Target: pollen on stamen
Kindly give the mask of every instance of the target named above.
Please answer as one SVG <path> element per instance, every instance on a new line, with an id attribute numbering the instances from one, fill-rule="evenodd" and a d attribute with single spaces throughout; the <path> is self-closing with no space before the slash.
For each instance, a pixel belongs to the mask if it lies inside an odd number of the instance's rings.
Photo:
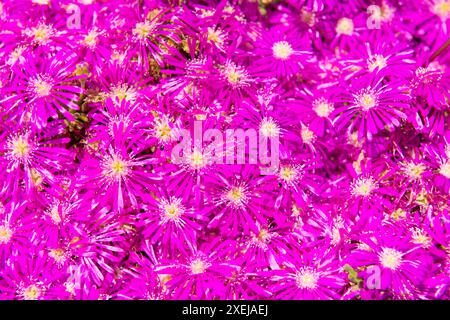
<path id="1" fill-rule="evenodd" d="M 387 66 L 387 60 L 384 56 L 377 54 L 375 54 L 367 59 L 367 63 L 368 69 L 370 72 L 373 72 L 377 67 L 379 71 Z"/>
<path id="2" fill-rule="evenodd" d="M 313 101 L 312 106 L 313 111 L 320 117 L 325 118 L 329 117 L 329 115 L 333 112 L 335 108 L 333 103 L 328 100 L 324 98 L 318 98 Z"/>
<path id="3" fill-rule="evenodd" d="M 270 138 L 274 137 L 278 137 L 280 133 L 280 129 L 278 125 L 273 119 L 274 118 L 268 117 L 270 118 L 264 118 L 259 125 L 259 132 L 265 137 Z"/>
<path id="4" fill-rule="evenodd" d="M 13 230 L 6 224 L 4 225 L 0 225 L 0 245 L 3 245 L 9 243 L 13 235 Z"/>
<path id="5" fill-rule="evenodd" d="M 342 18 L 338 20 L 336 28 L 336 33 L 339 35 L 346 35 L 350 36 L 353 34 L 354 28 L 354 24 L 352 19 L 346 18 Z"/>
<path id="6" fill-rule="evenodd" d="M 67 210 L 64 204 L 58 201 L 53 201 L 53 202 L 50 206 L 45 212 L 45 213 L 51 220 L 55 225 L 57 225 L 61 223 L 65 217 Z"/>
<path id="7" fill-rule="evenodd" d="M 191 274 L 195 275 L 204 273 L 211 265 L 209 262 L 202 258 L 195 258 L 190 264 L 190 266 Z"/>
<path id="8" fill-rule="evenodd" d="M 364 111 L 368 111 L 378 105 L 378 97 L 376 93 L 373 90 L 369 89 L 364 89 L 360 91 L 355 95 L 355 105 L 362 109 Z"/>
<path id="9" fill-rule="evenodd" d="M 301 136 L 303 143 L 310 145 L 314 143 L 316 139 L 316 134 L 311 130 L 310 130 L 308 126 L 302 126 L 301 132 Z"/>
<path id="10" fill-rule="evenodd" d="M 383 0 L 381 6 L 381 10 L 375 10 L 373 13 L 372 17 L 376 19 L 380 20 L 384 22 L 390 22 L 394 19 L 396 9 L 388 4 L 387 2 Z"/>
<path id="11" fill-rule="evenodd" d="M 381 252 L 379 254 L 379 260 L 382 266 L 386 268 L 390 269 L 394 271 L 398 269 L 401 265 L 403 262 L 403 254 L 399 251 L 395 249 L 391 248 L 383 248 Z"/>
<path id="12" fill-rule="evenodd" d="M 205 167 L 209 163 L 209 159 L 208 156 L 196 148 L 191 152 L 191 153 L 187 155 L 186 159 L 186 163 L 189 167 L 190 169 L 195 170 L 199 170 Z"/>
<path id="13" fill-rule="evenodd" d="M 301 20 L 310 27 L 313 27 L 316 23 L 316 14 L 314 11 L 310 11 L 304 7 L 301 10 Z"/>
<path id="14" fill-rule="evenodd" d="M 10 66 L 14 65 L 16 62 L 22 58 L 22 55 L 26 48 L 25 46 L 20 46 L 16 48 L 15 48 L 13 52 L 11 53 L 6 61 L 6 64 Z"/>
<path id="15" fill-rule="evenodd" d="M 356 196 L 367 197 L 371 195 L 372 191 L 376 189 L 376 183 L 372 177 L 364 178 L 366 177 L 361 177 L 352 183 L 351 189 L 350 191 L 352 195 Z"/>
<path id="16" fill-rule="evenodd" d="M 426 169 L 426 167 L 424 164 L 420 163 L 417 164 L 413 162 L 406 162 L 408 163 L 403 163 L 401 164 L 403 171 L 409 178 L 413 180 L 417 180 L 421 179 L 423 173 Z"/>
<path id="17" fill-rule="evenodd" d="M 223 46 L 226 39 L 226 37 L 223 31 L 220 29 L 209 27 L 208 26 L 207 33 L 207 40 L 215 44 L 219 49 L 223 50 Z"/>
<path id="18" fill-rule="evenodd" d="M 150 23 L 149 21 L 144 21 L 146 22 L 138 22 L 135 26 L 132 31 L 133 35 L 135 35 L 138 39 L 143 40 L 147 38 L 153 31 L 155 27 L 155 26 Z"/>
<path id="19" fill-rule="evenodd" d="M 49 255 L 55 262 L 58 266 L 62 266 L 66 261 L 68 256 L 66 252 L 62 249 L 58 248 L 59 249 L 50 249 L 49 254 Z"/>
<path id="20" fill-rule="evenodd" d="M 52 78 L 47 75 L 43 74 L 38 74 L 35 78 L 30 80 L 30 82 L 28 86 L 28 90 L 35 94 L 36 98 L 44 98 L 48 96 L 52 93 L 53 85 L 54 87 L 54 82 Z"/>
<path id="21" fill-rule="evenodd" d="M 110 89 L 110 93 L 109 95 L 113 100 L 114 101 L 115 99 L 119 99 L 119 102 L 124 101 L 122 100 L 133 102 L 137 99 L 137 94 L 136 90 L 132 87 L 126 84 L 119 84 L 121 85 L 114 86 Z"/>
<path id="22" fill-rule="evenodd" d="M 295 166 L 288 165 L 284 166 L 281 166 L 278 173 L 278 179 L 282 182 L 288 185 L 292 185 L 300 179 L 301 177 L 302 172 L 300 166 Z"/>
<path id="23" fill-rule="evenodd" d="M 7 142 L 7 148 L 9 151 L 9 158 L 13 160 L 24 161 L 28 159 L 32 153 L 33 149 L 33 144 L 29 141 L 27 133 L 22 135 L 18 135 L 10 137 Z"/>
<path id="24" fill-rule="evenodd" d="M 425 232 L 425 231 L 419 228 L 415 228 L 412 233 L 412 241 L 414 244 L 418 244 L 422 246 L 423 248 L 427 249 L 431 246 L 432 242 L 432 240 Z"/>
<path id="25" fill-rule="evenodd" d="M 250 244 L 252 246 L 257 247 L 261 249 L 266 250 L 268 249 L 268 244 L 273 237 L 277 234 L 273 234 L 268 230 L 264 228 L 261 228 L 258 234 L 253 234 Z"/>
<path id="26" fill-rule="evenodd" d="M 298 288 L 303 289 L 313 289 L 317 288 L 319 279 L 320 279 L 320 275 L 318 272 L 311 268 L 307 267 L 302 267 L 295 275 L 295 280 L 298 287 Z"/>
<path id="27" fill-rule="evenodd" d="M 96 29 L 94 29 L 90 31 L 89 32 L 84 38 L 83 37 L 82 44 L 85 46 L 91 49 L 94 49 L 96 46 L 98 42 L 98 36 L 99 34 Z"/>
<path id="28" fill-rule="evenodd" d="M 22 296 L 24 300 L 37 300 L 44 294 L 44 290 L 36 285 L 34 284 L 33 284 L 19 291 L 21 291 L 21 296 Z"/>
<path id="29" fill-rule="evenodd" d="M 449 179 L 450 179 L 450 162 L 449 160 L 443 163 L 442 164 L 439 169 L 439 173 L 445 177 Z"/>
<path id="30" fill-rule="evenodd" d="M 287 60 L 294 52 L 294 51 L 290 43 L 286 41 L 278 41 L 273 44 L 272 49 L 273 55 L 276 59 L 283 60 Z"/>
<path id="31" fill-rule="evenodd" d="M 432 6 L 431 11 L 436 15 L 443 21 L 448 21 L 446 20 L 450 18 L 450 1 L 448 0 L 436 0 L 435 2 L 434 0 L 434 5 Z"/>
<path id="32" fill-rule="evenodd" d="M 129 165 L 128 161 L 127 161 L 123 159 L 118 155 L 112 155 L 112 156 L 102 162 L 102 167 L 103 171 L 102 172 L 104 176 L 116 181 L 118 181 L 127 177 L 130 171 Z"/>
<path id="33" fill-rule="evenodd" d="M 163 223 L 165 223 L 171 221 L 177 223 L 181 222 L 181 217 L 185 212 L 185 208 L 182 204 L 181 202 L 182 200 L 178 198 L 172 197 L 169 199 L 161 199 L 159 205 L 158 205 L 160 213 Z"/>
<path id="34" fill-rule="evenodd" d="M 234 186 L 224 192 L 223 197 L 227 204 L 228 205 L 235 208 L 243 208 L 248 202 L 249 196 L 248 198 L 248 193 L 247 189 L 244 185 L 240 185 L 238 186 Z"/>
<path id="35" fill-rule="evenodd" d="M 152 129 L 153 134 L 160 142 L 164 143 L 175 140 L 175 135 L 171 127 L 169 117 L 165 115 L 157 118 L 153 126 L 153 131 Z"/>
<path id="36" fill-rule="evenodd" d="M 25 30 L 25 33 L 29 36 L 33 38 L 33 42 L 34 42 L 40 45 L 44 45 L 48 43 L 53 35 L 55 34 L 55 31 L 51 25 L 46 25 L 45 23 L 41 23 L 36 27 L 34 27 L 30 29 Z"/>
<path id="37" fill-rule="evenodd" d="M 220 70 L 222 77 L 228 82 L 231 87 L 236 88 L 241 88 L 250 85 L 250 77 L 246 69 L 242 66 L 237 65 L 232 62 L 228 61 Z"/>

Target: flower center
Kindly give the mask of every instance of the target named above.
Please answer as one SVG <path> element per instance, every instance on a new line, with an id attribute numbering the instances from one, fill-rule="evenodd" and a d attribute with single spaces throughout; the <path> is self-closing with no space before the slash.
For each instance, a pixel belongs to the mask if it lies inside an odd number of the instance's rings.
<path id="1" fill-rule="evenodd" d="M 284 182 L 289 184 L 294 182 L 297 178 L 299 176 L 299 172 L 298 169 L 295 168 L 290 166 L 284 166 L 280 168 L 279 173 L 279 178 Z"/>
<path id="2" fill-rule="evenodd" d="M 115 159 L 111 164 L 111 170 L 114 175 L 122 175 L 126 170 L 126 163 L 119 159 Z"/>
<path id="3" fill-rule="evenodd" d="M 191 273 L 195 275 L 203 273 L 210 267 L 210 263 L 209 263 L 204 260 L 200 258 L 196 258 L 198 259 L 193 260 L 190 265 Z"/>
<path id="4" fill-rule="evenodd" d="M 46 213 L 51 219 L 54 224 L 57 225 L 62 222 L 62 218 L 59 211 L 59 204 L 57 203 L 53 203 L 50 207 L 46 212 Z M 63 209 L 61 214 L 64 215 L 64 212 Z"/>
<path id="5" fill-rule="evenodd" d="M 310 11 L 304 8 L 302 8 L 301 13 L 301 20 L 309 26 L 312 27 L 315 25 L 316 21 L 316 16 L 315 12 Z"/>
<path id="6" fill-rule="evenodd" d="M 42 45 L 42 44 L 46 44 L 50 39 L 54 32 L 52 27 L 45 24 L 41 24 L 36 28 L 32 28 L 30 33 L 28 34 L 33 37 L 35 42 Z"/>
<path id="7" fill-rule="evenodd" d="M 15 64 L 22 56 L 23 53 L 26 48 L 23 46 L 19 46 L 11 53 L 6 63 L 11 66 Z"/>
<path id="8" fill-rule="evenodd" d="M 15 137 L 17 138 L 11 140 L 8 144 L 11 151 L 12 158 L 13 157 L 17 159 L 26 159 L 29 154 L 31 150 L 31 147 L 26 137 L 22 136 Z"/>
<path id="9" fill-rule="evenodd" d="M 440 0 L 436 1 L 432 9 L 431 10 L 432 12 L 441 18 L 441 20 L 445 21 L 449 18 L 450 14 L 450 1 L 446 0 Z"/>
<path id="10" fill-rule="evenodd" d="M 153 30 L 154 26 L 152 25 L 147 21 L 145 22 L 138 22 L 135 27 L 132 31 L 133 35 L 137 36 L 138 38 L 142 40 L 148 37 Z"/>
<path id="11" fill-rule="evenodd" d="M 98 32 L 95 30 L 91 30 L 84 38 L 82 42 L 83 42 L 84 45 L 92 49 L 93 48 L 97 45 L 98 39 L 97 40 Z"/>
<path id="12" fill-rule="evenodd" d="M 31 91 L 35 93 L 36 97 L 41 98 L 46 97 L 50 95 L 53 88 L 53 82 L 51 78 L 45 75 L 38 75 L 36 79 L 31 80 L 29 87 L 30 87 Z"/>
<path id="13" fill-rule="evenodd" d="M 155 121 L 154 130 L 154 134 L 157 139 L 162 142 L 166 142 L 171 141 L 174 137 L 174 135 L 171 127 L 170 127 L 168 118 L 165 116 Z"/>
<path id="14" fill-rule="evenodd" d="M 0 244 L 6 244 L 9 242 L 13 235 L 13 231 L 12 230 L 9 226 L 5 225 L 0 225 Z"/>
<path id="15" fill-rule="evenodd" d="M 371 72 L 373 72 L 377 67 L 379 71 L 387 66 L 387 61 L 385 57 L 384 59 L 384 56 L 377 54 L 374 55 L 367 59 L 368 70 Z"/>
<path id="16" fill-rule="evenodd" d="M 315 133 L 306 126 L 303 126 L 301 130 L 301 136 L 303 143 L 307 144 L 311 144 L 316 140 L 316 136 Z"/>
<path id="17" fill-rule="evenodd" d="M 417 229 L 414 230 L 412 236 L 412 242 L 416 244 L 422 245 L 422 247 L 427 248 L 428 248 L 431 246 L 432 242 L 431 238 L 428 236 L 426 234 L 423 230 L 417 228 Z"/>
<path id="18" fill-rule="evenodd" d="M 240 208 L 244 207 L 248 200 L 247 192 L 243 186 L 236 186 L 227 191 L 225 195 L 225 198 L 231 206 Z"/>
<path id="19" fill-rule="evenodd" d="M 313 109 L 319 117 L 325 118 L 329 116 L 334 110 L 334 104 L 327 100 L 323 98 L 320 98 L 313 101 L 312 106 Z"/>
<path id="20" fill-rule="evenodd" d="M 214 42 L 217 46 L 222 46 L 224 42 L 224 36 L 221 30 L 217 29 L 216 30 L 210 27 L 208 27 L 208 33 L 207 37 L 208 41 Z"/>
<path id="21" fill-rule="evenodd" d="M 227 64 L 222 68 L 221 73 L 222 75 L 228 82 L 233 88 L 240 88 L 248 85 L 250 80 L 249 77 L 248 73 L 244 67 L 242 66 L 238 66 L 231 62 L 227 62 Z"/>
<path id="22" fill-rule="evenodd" d="M 366 89 L 361 91 L 356 95 L 355 100 L 356 103 L 362 110 L 367 111 L 377 106 L 378 102 L 378 98 L 376 94 L 371 90 L 370 89 Z"/>
<path id="23" fill-rule="evenodd" d="M 295 278 L 297 286 L 301 289 L 313 289 L 317 288 L 318 281 L 320 277 L 318 273 L 317 272 L 310 268 L 302 268 L 301 270 L 296 273 Z"/>
<path id="24" fill-rule="evenodd" d="M 440 166 L 439 173 L 446 177 L 446 178 L 450 179 L 450 161 L 448 161 L 444 163 Z"/>
<path id="25" fill-rule="evenodd" d="M 185 209 L 181 202 L 181 199 L 172 197 L 169 200 L 165 199 L 161 199 L 159 206 L 163 219 L 165 222 L 170 221 L 178 221 L 185 211 Z"/>
<path id="26" fill-rule="evenodd" d="M 342 18 L 338 20 L 336 28 L 336 31 L 338 35 L 352 35 L 354 30 L 354 24 L 352 20 L 353 19 L 346 18 Z"/>
<path id="27" fill-rule="evenodd" d="M 41 289 L 39 288 L 35 285 L 31 285 L 29 286 L 23 290 L 23 293 L 22 293 L 24 300 L 37 300 L 42 294 Z"/>
<path id="28" fill-rule="evenodd" d="M 122 85 L 115 86 L 111 88 L 111 94 L 110 94 L 114 101 L 117 97 L 119 100 L 119 102 L 124 101 L 122 100 L 128 101 L 132 101 L 136 100 L 137 93 L 136 93 L 135 89 L 132 88 L 125 84 L 120 84 Z"/>
<path id="29" fill-rule="evenodd" d="M 194 149 L 192 153 L 188 156 L 189 165 L 194 169 L 200 169 L 206 166 L 206 160 L 204 155 L 203 154 L 203 153 L 196 149 Z"/>
<path id="30" fill-rule="evenodd" d="M 293 50 L 291 45 L 286 41 L 279 41 L 275 43 L 274 43 L 272 47 L 272 51 L 275 58 L 282 60 L 286 60 L 293 54 L 294 50 Z"/>
<path id="31" fill-rule="evenodd" d="M 114 155 L 111 158 L 102 164 L 103 168 L 103 175 L 107 176 L 117 181 L 121 179 L 126 177 L 129 173 L 129 165 L 127 161 L 123 160 L 120 156 Z"/>
<path id="32" fill-rule="evenodd" d="M 408 162 L 410 163 L 405 163 L 401 166 L 403 166 L 403 170 L 408 177 L 414 180 L 417 180 L 421 178 L 422 173 L 426 170 L 426 166 L 423 164 L 422 163 L 416 164 L 412 162 Z"/>
<path id="33" fill-rule="evenodd" d="M 50 249 L 49 256 L 54 259 L 57 264 L 59 265 L 63 265 L 66 260 L 67 256 L 64 250 L 62 249 Z"/>
<path id="34" fill-rule="evenodd" d="M 261 122 L 259 126 L 259 130 L 263 135 L 265 137 L 278 137 L 280 133 L 280 128 L 272 118 L 264 118 Z"/>
<path id="35" fill-rule="evenodd" d="M 398 269 L 402 263 L 403 262 L 402 257 L 402 253 L 392 248 L 383 248 L 381 253 L 379 255 L 379 259 L 382 266 L 386 268 L 390 269 L 394 271 Z"/>
<path id="36" fill-rule="evenodd" d="M 357 196 L 368 197 L 376 187 L 375 181 L 374 181 L 372 177 L 368 177 L 370 178 L 358 178 L 353 184 L 351 188 L 351 192 L 352 194 Z"/>

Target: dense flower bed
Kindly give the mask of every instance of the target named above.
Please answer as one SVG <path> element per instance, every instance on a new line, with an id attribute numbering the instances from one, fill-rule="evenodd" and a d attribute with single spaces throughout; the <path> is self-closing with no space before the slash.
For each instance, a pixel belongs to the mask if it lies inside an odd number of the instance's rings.
<path id="1" fill-rule="evenodd" d="M 449 299 L 450 273 L 450 132 L 449 123 L 450 73 L 450 0 L 343 0 L 268 0 L 190 1 L 0 0 L 0 299 Z M 258 150 L 225 142 L 226 132 L 257 133 Z M 196 129 L 214 133 L 214 138 L 203 136 L 203 144 L 187 143 Z M 242 148 L 242 162 L 220 161 L 220 156 L 232 154 Z M 183 144 L 182 152 L 174 159 L 174 148 Z"/>

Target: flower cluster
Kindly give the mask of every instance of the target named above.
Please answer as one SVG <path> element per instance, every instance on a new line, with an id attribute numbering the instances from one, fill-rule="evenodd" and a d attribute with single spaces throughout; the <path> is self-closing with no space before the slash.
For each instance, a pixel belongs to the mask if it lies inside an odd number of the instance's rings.
<path id="1" fill-rule="evenodd" d="M 0 0 L 0 299 L 450 299 L 450 0 L 221 0 L 185 1 L 165 0 Z M 246 163 L 217 162 L 218 149 L 195 145 L 183 150 L 183 161 L 173 161 L 173 151 L 200 122 L 204 132 L 255 131 L 272 148 L 271 157 L 277 159 L 275 170 L 263 172 L 262 155 L 250 147 L 238 146 Z M 236 150 L 222 140 L 226 155 Z"/>

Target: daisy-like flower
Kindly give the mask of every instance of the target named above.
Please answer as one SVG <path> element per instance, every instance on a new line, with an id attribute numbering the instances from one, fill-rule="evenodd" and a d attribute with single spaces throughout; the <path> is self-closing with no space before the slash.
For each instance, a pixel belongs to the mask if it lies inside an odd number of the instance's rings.
<path id="1" fill-rule="evenodd" d="M 217 176 L 210 176 L 205 179 L 205 184 L 208 188 L 206 200 L 207 205 L 204 211 L 206 215 L 212 215 L 211 219 L 208 225 L 209 228 L 219 228 L 224 232 L 238 233 L 241 229 L 246 235 L 252 230 L 257 233 L 257 223 L 265 224 L 267 218 L 265 217 L 268 213 L 264 201 L 273 201 L 270 197 L 268 190 L 263 187 L 258 187 L 265 181 L 265 177 L 260 177 L 259 170 L 253 166 L 235 165 L 231 167 L 227 166 L 218 167 Z"/>
<path id="2" fill-rule="evenodd" d="M 284 78 L 288 78 L 298 73 L 311 55 L 308 51 L 299 49 L 299 41 L 295 37 L 287 38 L 275 33 L 269 32 L 263 32 L 262 39 L 256 42 L 253 54 L 258 58 L 251 72 L 257 76 L 268 76 L 274 74 L 282 79 Z"/>
<path id="3" fill-rule="evenodd" d="M 378 289 L 389 290 L 393 293 L 393 297 L 399 299 L 412 298 L 417 297 L 417 289 L 426 273 L 426 261 L 421 258 L 422 252 L 419 246 L 411 240 L 411 233 L 396 234 L 392 228 L 380 227 L 373 226 L 377 232 L 370 233 L 366 235 L 362 235 L 356 251 L 349 258 L 349 263 L 352 267 L 371 266 L 378 268 L 377 278 L 374 282 Z M 366 273 L 366 277 L 371 276 L 370 272 Z M 402 231 L 401 229 L 396 231 Z"/>
<path id="4" fill-rule="evenodd" d="M 58 272 L 52 268 L 47 255 L 42 247 L 34 247 L 29 250 L 21 253 L 20 259 L 18 254 L 11 255 L 8 259 L 9 263 L 2 267 L 2 277 L 0 280 L 0 296 L 2 300 L 53 300 L 66 297 L 62 284 L 66 278 L 64 270 Z"/>
<path id="5" fill-rule="evenodd" d="M 149 56 L 161 65 L 163 61 L 161 57 L 168 38 L 178 43 L 179 39 L 177 33 L 173 31 L 174 26 L 170 22 L 171 15 L 169 10 L 161 10 L 156 8 L 148 11 L 144 14 L 140 13 L 133 13 L 139 15 L 139 19 L 134 20 L 135 24 L 131 31 L 132 35 L 131 39 L 132 43 L 129 54 L 137 59 L 138 64 L 144 72 L 148 72 L 150 65 L 150 61 Z"/>
<path id="6" fill-rule="evenodd" d="M 272 282 L 269 289 L 273 292 L 273 298 L 278 299 L 313 300 L 322 300 L 335 299 L 338 293 L 343 287 L 345 283 L 345 276 L 340 270 L 338 262 L 333 253 L 327 253 L 325 247 L 318 247 L 313 250 L 305 248 L 304 252 L 291 252 L 293 260 L 285 262 L 286 267 L 282 270 L 276 270 L 272 271 Z"/>
<path id="7" fill-rule="evenodd" d="M 163 293 L 163 286 L 164 282 L 163 277 L 159 277 L 155 270 L 154 271 L 155 266 L 153 261 L 145 256 L 137 253 L 133 253 L 130 258 L 122 273 L 124 281 L 121 282 L 123 285 L 115 295 L 119 299 L 134 300 L 137 298 L 143 300 L 157 300 L 162 299 L 165 297 Z M 154 252 L 146 251 L 150 253 L 154 255 Z"/>
<path id="8" fill-rule="evenodd" d="M 224 63 L 219 65 L 217 70 L 218 74 L 217 77 L 219 81 L 217 84 L 219 93 L 219 98 L 223 100 L 225 105 L 228 106 L 232 104 L 236 105 L 240 105 L 243 99 L 251 89 L 255 81 L 245 66 L 229 60 Z"/>
<path id="9" fill-rule="evenodd" d="M 362 78 L 355 82 L 352 92 L 344 98 L 343 105 L 335 109 L 337 116 L 334 121 L 339 128 L 347 127 L 348 132 L 357 131 L 359 139 L 366 137 L 370 140 L 373 135 L 387 128 L 391 129 L 400 125 L 400 120 L 406 118 L 403 109 L 407 107 L 409 98 L 406 94 L 401 91 L 401 83 L 385 83 L 385 77 L 378 75 L 373 75 Z"/>
<path id="10" fill-rule="evenodd" d="M 427 161 L 434 170 L 434 174 L 433 181 L 436 186 L 442 188 L 443 192 L 447 193 L 450 189 L 450 145 L 447 141 L 447 139 L 443 139 L 445 140 L 436 145 L 430 145 L 426 146 L 425 151 L 429 160 Z"/>
<path id="11" fill-rule="evenodd" d="M 25 63 L 13 65 L 12 71 L 15 76 L 9 86 L 3 89 L 7 96 L 2 100 L 9 102 L 10 106 L 9 112 L 11 116 L 18 119 L 22 122 L 28 121 L 25 115 L 34 123 L 39 127 L 45 126 L 49 117 L 56 118 L 60 114 L 70 120 L 75 119 L 69 110 L 79 110 L 77 103 L 83 90 L 76 81 L 81 77 L 73 75 L 75 64 L 77 59 L 76 55 L 61 52 L 46 60 L 28 55 Z"/>
<path id="12" fill-rule="evenodd" d="M 102 153 L 98 153 L 95 157 L 90 157 L 85 160 L 86 165 L 81 173 L 81 178 L 79 183 L 84 185 L 91 183 L 88 194 L 93 200 L 98 195 L 102 194 L 105 201 L 112 200 L 114 211 L 121 212 L 129 202 L 135 208 L 139 208 L 138 197 L 142 198 L 143 188 L 150 183 L 151 174 L 149 165 L 154 162 L 150 156 L 139 156 L 136 151 L 129 150 L 125 144 L 116 146 L 110 145 Z"/>
<path id="13" fill-rule="evenodd" d="M 171 298 L 176 299 L 211 299 L 223 296 L 225 279 L 231 276 L 238 268 L 234 265 L 220 257 L 224 253 L 218 254 L 223 250 L 230 250 L 230 242 L 217 243 L 217 240 L 206 245 L 200 250 L 196 250 L 189 255 L 182 255 L 178 261 L 161 261 L 156 268 L 156 272 L 160 274 L 168 275 L 169 279 L 165 284 L 171 292 Z"/>
<path id="14" fill-rule="evenodd" d="M 206 218 L 200 213 L 198 213 L 181 199 L 167 194 L 162 190 L 158 190 L 154 192 L 150 191 L 151 195 L 145 198 L 149 202 L 145 207 L 145 213 L 139 215 L 138 228 L 142 229 L 142 234 L 149 242 L 160 250 L 165 258 L 175 257 L 179 251 L 185 253 L 193 248 L 196 241 L 196 235 L 205 223 Z"/>
<path id="15" fill-rule="evenodd" d="M 67 165 L 70 158 L 70 152 L 62 147 L 68 142 L 68 139 L 59 137 L 61 130 L 56 126 L 58 122 L 56 122 L 49 126 L 42 132 L 29 128 L 19 128 L 13 132 L 6 131 L 3 133 L 0 146 L 0 161 L 4 163 L 4 167 L 8 173 L 8 178 L 6 181 L 9 187 L 8 193 L 14 194 L 20 190 L 25 188 L 25 193 L 30 194 L 32 189 L 42 190 L 45 185 L 54 188 L 60 188 L 57 173 L 63 170 L 65 165 Z"/>

